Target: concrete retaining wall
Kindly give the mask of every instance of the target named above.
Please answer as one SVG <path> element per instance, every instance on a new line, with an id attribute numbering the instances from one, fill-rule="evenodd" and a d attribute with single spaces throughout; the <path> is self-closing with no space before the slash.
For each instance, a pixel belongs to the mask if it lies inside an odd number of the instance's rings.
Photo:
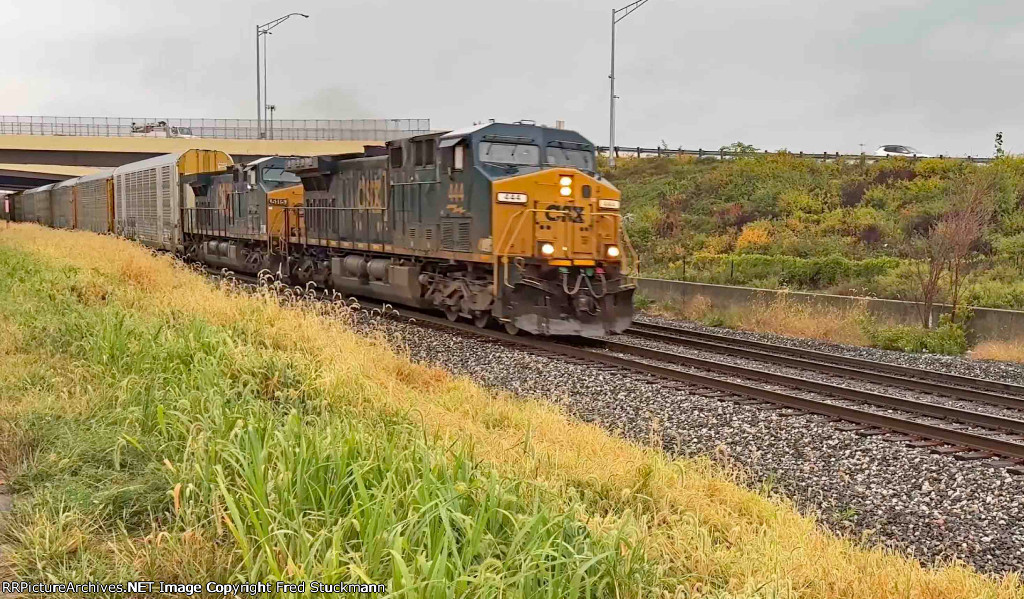
<path id="1" fill-rule="evenodd" d="M 639 292 L 652 300 L 683 302 L 699 296 L 706 298 L 716 310 L 738 310 L 754 308 L 758 305 L 773 301 L 783 295 L 790 301 L 838 309 L 851 309 L 863 306 L 877 319 L 897 324 L 920 325 L 919 304 L 913 302 L 788 291 L 782 291 L 655 279 L 640 279 L 638 283 Z M 972 308 L 974 315 L 969 324 L 972 339 L 1013 339 L 1024 338 L 1024 312 L 989 308 Z M 949 306 L 940 305 L 933 307 L 933 322 L 938 322 L 938 315 L 949 312 Z"/>

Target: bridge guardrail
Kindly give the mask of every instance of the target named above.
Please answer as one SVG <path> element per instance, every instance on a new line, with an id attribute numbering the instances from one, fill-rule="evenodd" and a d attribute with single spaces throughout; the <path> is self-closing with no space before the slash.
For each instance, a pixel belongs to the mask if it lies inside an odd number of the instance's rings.
<path id="1" fill-rule="evenodd" d="M 35 135 L 113 137 L 190 137 L 224 139 L 259 139 L 257 121 L 252 119 L 161 118 L 145 117 L 73 117 L 0 115 L 0 135 Z M 283 119 L 265 123 L 269 138 L 281 140 L 352 140 L 383 141 L 430 132 L 430 119 Z"/>
<path id="2" fill-rule="evenodd" d="M 701 158 L 712 158 L 725 159 L 763 155 L 790 155 L 796 157 L 827 161 L 841 160 L 846 161 L 857 161 L 862 160 L 871 161 L 882 160 L 889 158 L 870 154 L 844 154 L 837 152 L 810 153 L 785 151 L 735 151 L 699 149 L 695 150 L 682 148 L 674 149 L 662 147 L 646 148 L 639 146 L 616 146 L 616 157 L 690 156 Z M 975 163 L 991 163 L 995 158 L 988 157 L 966 156 L 952 156 L 940 155 L 935 158 L 969 161 Z M 606 156 L 609 152 L 609 146 L 597 146 L 597 152 Z M 910 155 L 910 159 L 919 160 L 924 158 Z"/>

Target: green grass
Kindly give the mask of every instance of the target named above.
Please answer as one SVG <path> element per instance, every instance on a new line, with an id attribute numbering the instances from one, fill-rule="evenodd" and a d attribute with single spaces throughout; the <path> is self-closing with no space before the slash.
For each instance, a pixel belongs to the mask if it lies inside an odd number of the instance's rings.
<path id="1" fill-rule="evenodd" d="M 993 214 L 983 238 L 974 245 L 978 267 L 967 289 L 967 302 L 980 307 L 1024 309 L 1024 209 L 1019 200 L 1024 194 L 1024 157 L 1005 157 L 985 166 L 949 160 L 930 159 L 913 162 L 897 158 L 871 163 L 821 162 L 790 155 L 753 155 L 732 160 L 681 158 L 624 158 L 604 173 L 622 190 L 626 227 L 639 252 L 645 276 L 711 283 L 905 299 L 913 299 L 914 239 L 930 230 L 948 207 L 959 181 L 983 181 L 989 185 Z"/>
<path id="2" fill-rule="evenodd" d="M 22 460 L 9 484 L 19 495 L 17 512 L 3 521 L 2 537 L 15 577 L 30 580 L 115 580 L 159 578 L 169 580 L 303 580 L 386 582 L 396 596 L 606 597 L 641 594 L 657 581 L 627 523 L 597 534 L 575 517 L 577 506 L 564 504 L 541 485 L 504 477 L 473 458 L 471 448 L 461 444 L 438 446 L 408 413 L 367 418 L 329 401 L 307 367 L 274 350 L 244 326 L 223 327 L 187 315 L 169 323 L 119 305 L 115 291 L 109 301 L 91 307 L 79 297 L 83 281 L 76 269 L 48 267 L 26 253 L 0 247 L 0 317 L 20 331 L 19 352 L 38 363 L 4 385 L 5 401 L 20 404 L 17 436 L 5 445 L 21 447 Z M 166 559 L 181 547 L 159 544 L 160 532 L 183 534 L 214 547 L 210 558 Z M 118 559 L 119 552 L 139 551 L 132 541 L 151 533 L 155 534 L 134 561 Z M 114 539 L 114 553 L 98 539 Z M 78 397 L 65 405 L 59 395 Z"/>
<path id="3" fill-rule="evenodd" d="M 538 597 L 899 598 L 1024 598 L 1019 576 L 985 577 L 954 562 L 931 568 L 885 547 L 868 548 L 824 530 L 767 487 L 744 488 L 742 473 L 720 467 L 707 458 L 671 459 L 657 447 L 637 445 L 569 417 L 547 403 L 481 389 L 468 380 L 412 363 L 382 337 L 356 335 L 346 324 L 347 312 L 336 304 L 302 302 L 285 295 L 249 295 L 214 286 L 168 259 L 112 237 L 16 225 L 0 231 L 0 473 L 17 494 L 15 512 L 0 516 L 0 579 L 225 581 L 314 579 L 386 582 L 399 597 Z M 768 319 L 794 311 L 781 305 Z"/>

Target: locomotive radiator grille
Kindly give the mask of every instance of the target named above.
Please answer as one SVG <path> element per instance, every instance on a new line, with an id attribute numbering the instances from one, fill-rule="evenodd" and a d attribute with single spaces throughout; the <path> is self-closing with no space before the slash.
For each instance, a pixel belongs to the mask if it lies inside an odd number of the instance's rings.
<path id="1" fill-rule="evenodd" d="M 471 245 L 470 232 L 471 224 L 469 219 L 463 218 L 443 218 L 441 224 L 441 248 L 444 250 L 466 252 L 471 251 L 472 243 Z"/>

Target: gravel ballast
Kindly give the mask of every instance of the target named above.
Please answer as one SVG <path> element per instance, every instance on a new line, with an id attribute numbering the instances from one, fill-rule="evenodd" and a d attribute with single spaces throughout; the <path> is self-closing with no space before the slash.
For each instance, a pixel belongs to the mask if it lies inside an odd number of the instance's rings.
<path id="1" fill-rule="evenodd" d="M 787 416 L 783 410 L 771 410 L 705 397 L 667 382 L 663 383 L 589 365 L 564 362 L 553 370 L 551 360 L 522 350 L 456 332 L 425 328 L 404 322 L 375 320 L 372 328 L 380 328 L 408 350 L 411 358 L 468 376 L 483 385 L 558 403 L 570 414 L 645 444 L 658 437 L 668 453 L 684 456 L 705 454 L 747 471 L 752 486 L 766 486 L 790 499 L 833 529 L 873 543 L 901 548 L 926 561 L 959 558 L 985 572 L 1002 572 L 1024 568 L 1024 477 L 974 462 L 963 462 L 922 449 L 837 430 L 833 423 L 812 415 Z M 920 367 L 933 359 L 953 373 L 1024 383 L 1024 376 L 1001 372 L 1000 365 L 955 364 L 947 358 L 931 356 L 879 356 L 876 350 L 838 346 L 846 354 Z M 832 352 L 836 346 L 810 342 L 805 346 Z M 757 335 L 756 340 L 778 342 L 777 336 Z"/>

